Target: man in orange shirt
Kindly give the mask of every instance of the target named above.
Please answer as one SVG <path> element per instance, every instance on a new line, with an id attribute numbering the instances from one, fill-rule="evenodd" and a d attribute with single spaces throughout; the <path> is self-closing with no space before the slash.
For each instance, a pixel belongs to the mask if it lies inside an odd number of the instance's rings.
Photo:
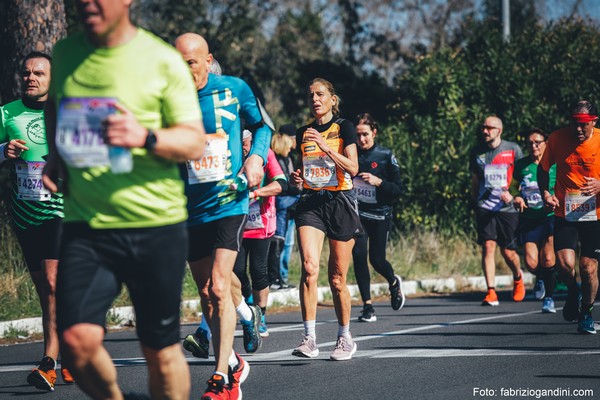
<path id="1" fill-rule="evenodd" d="M 591 315 L 595 297 L 598 289 L 598 280 L 597 271 L 600 252 L 600 230 L 598 196 L 600 192 L 600 156 L 597 155 L 600 148 L 600 130 L 594 127 L 598 119 L 596 108 L 589 101 L 579 101 L 572 114 L 570 126 L 558 130 L 551 134 L 546 150 L 538 167 L 538 183 L 546 205 L 555 212 L 554 234 L 559 273 L 568 288 L 568 294 L 563 311 L 563 318 L 568 321 L 578 320 L 578 333 L 595 334 L 594 321 Z M 578 242 L 580 243 L 580 262 L 581 290 L 577 284 L 574 270 L 575 264 L 575 252 Z M 556 162 L 556 183 L 554 196 L 548 190 L 548 170 Z"/>

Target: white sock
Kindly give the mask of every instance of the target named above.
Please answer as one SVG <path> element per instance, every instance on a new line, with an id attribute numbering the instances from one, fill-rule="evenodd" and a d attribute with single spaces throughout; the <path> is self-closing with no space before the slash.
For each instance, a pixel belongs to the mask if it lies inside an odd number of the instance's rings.
<path id="1" fill-rule="evenodd" d="M 348 339 L 351 339 L 349 328 L 350 324 L 343 326 L 342 325 L 338 325 L 338 337 L 344 337 Z"/>
<path id="2" fill-rule="evenodd" d="M 225 385 L 228 385 L 229 383 L 228 374 L 216 371 L 213 373 L 222 376 L 224 380 Z"/>
<path id="3" fill-rule="evenodd" d="M 234 351 L 232 350 L 228 360 L 228 364 L 231 369 L 232 369 L 238 365 L 238 359 L 236 356 Z"/>
<path id="4" fill-rule="evenodd" d="M 243 301 L 236 307 L 236 311 L 240 319 L 244 321 L 249 321 L 252 319 L 253 313 L 249 306 L 248 305 L 245 301 Z"/>
<path id="5" fill-rule="evenodd" d="M 310 336 L 314 338 L 316 338 L 316 320 L 312 320 L 308 321 L 304 321 L 304 326 L 305 336 Z"/>

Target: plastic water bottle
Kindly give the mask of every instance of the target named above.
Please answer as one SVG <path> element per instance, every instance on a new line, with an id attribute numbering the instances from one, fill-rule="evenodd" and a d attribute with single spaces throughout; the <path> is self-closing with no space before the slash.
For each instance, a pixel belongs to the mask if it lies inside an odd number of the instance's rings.
<path id="1" fill-rule="evenodd" d="M 108 152 L 109 156 L 110 166 L 112 173 L 117 174 L 128 173 L 132 171 L 133 167 L 133 160 L 131 152 L 129 148 L 115 146 L 108 146 Z"/>
<path id="2" fill-rule="evenodd" d="M 247 189 L 248 185 L 248 181 L 246 175 L 243 173 L 236 177 L 234 181 L 234 185 L 236 185 L 236 189 L 239 193 Z"/>

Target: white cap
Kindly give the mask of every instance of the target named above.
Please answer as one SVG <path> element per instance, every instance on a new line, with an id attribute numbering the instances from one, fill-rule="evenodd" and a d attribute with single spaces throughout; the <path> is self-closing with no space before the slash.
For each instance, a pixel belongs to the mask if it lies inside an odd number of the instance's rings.
<path id="1" fill-rule="evenodd" d="M 246 129 L 244 129 L 242 137 L 243 140 L 245 140 L 252 137 L 252 132 Z"/>

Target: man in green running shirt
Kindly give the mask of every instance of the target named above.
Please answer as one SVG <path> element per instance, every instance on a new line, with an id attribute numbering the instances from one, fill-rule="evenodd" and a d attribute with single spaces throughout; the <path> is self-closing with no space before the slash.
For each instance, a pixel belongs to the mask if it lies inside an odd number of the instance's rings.
<path id="1" fill-rule="evenodd" d="M 13 165 L 11 196 L 9 210 L 13 227 L 26 261 L 27 266 L 40 300 L 44 341 L 44 354 L 39 366 L 28 375 L 27 381 L 38 389 L 52 391 L 56 380 L 56 362 L 59 352 L 59 345 L 56 327 L 56 309 L 55 292 L 58 261 L 59 241 L 63 212 L 63 199 L 61 193 L 52 193 L 43 187 L 41 178 L 43 168 L 48 151 L 43 111 L 44 105 L 48 98 L 51 58 L 45 53 L 33 52 L 25 57 L 21 67 L 22 89 L 22 98 L 0 107 L 0 162 L 7 160 Z M 62 369 L 64 383 L 74 383 L 73 379 L 68 370 Z"/>

